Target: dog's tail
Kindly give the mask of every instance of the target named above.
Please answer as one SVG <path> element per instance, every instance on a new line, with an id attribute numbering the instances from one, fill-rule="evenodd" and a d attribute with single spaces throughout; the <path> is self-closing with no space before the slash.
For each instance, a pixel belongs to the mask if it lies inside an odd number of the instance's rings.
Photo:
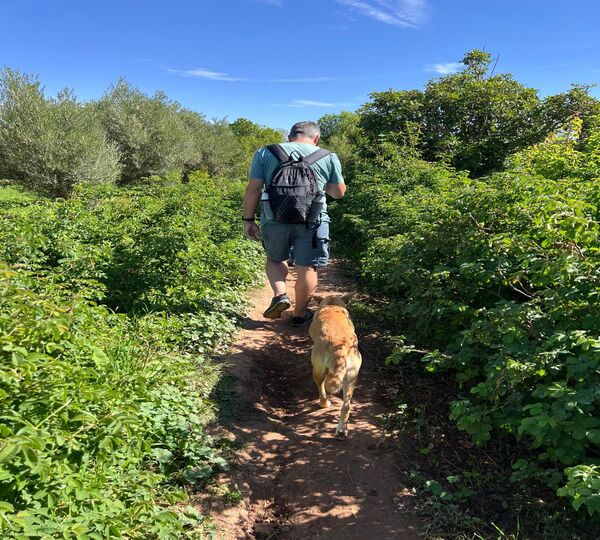
<path id="1" fill-rule="evenodd" d="M 328 372 L 325 381 L 325 386 L 326 392 L 332 395 L 338 394 L 342 388 L 342 382 L 345 376 L 347 363 L 349 355 L 349 350 L 345 347 L 341 347 L 338 349 L 333 351 L 332 356 L 332 361 L 328 368 Z"/>

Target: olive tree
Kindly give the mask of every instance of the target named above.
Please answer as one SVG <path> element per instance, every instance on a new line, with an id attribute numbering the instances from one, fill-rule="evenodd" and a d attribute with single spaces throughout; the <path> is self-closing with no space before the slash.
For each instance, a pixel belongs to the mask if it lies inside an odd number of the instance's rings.
<path id="1" fill-rule="evenodd" d="M 177 102 L 169 100 L 164 93 L 158 92 L 150 97 L 121 79 L 107 91 L 95 106 L 100 116 L 102 124 L 110 141 L 118 147 L 121 157 L 123 183 L 134 181 L 151 175 L 159 175 L 181 169 L 184 163 L 194 157 L 194 142 L 190 131 L 180 114 L 182 108 Z"/>
<path id="2" fill-rule="evenodd" d="M 115 182 L 120 175 L 119 155 L 115 146 L 108 142 L 94 107 L 78 102 L 70 90 L 63 90 L 54 98 L 46 97 L 37 78 L 5 68 L 0 74 L 0 175 L 42 194 L 58 197 L 67 197 L 78 182 L 94 184 Z"/>

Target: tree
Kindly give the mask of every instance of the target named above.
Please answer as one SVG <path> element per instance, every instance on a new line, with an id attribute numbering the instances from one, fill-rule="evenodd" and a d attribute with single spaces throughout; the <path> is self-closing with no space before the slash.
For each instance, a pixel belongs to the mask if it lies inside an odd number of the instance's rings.
<path id="1" fill-rule="evenodd" d="M 247 175 L 255 151 L 261 147 L 282 142 L 285 134 L 280 130 L 275 129 L 255 123 L 245 118 L 239 118 L 229 125 L 234 134 L 241 149 L 241 161 L 238 168 L 238 174 L 242 176 Z"/>
<path id="2" fill-rule="evenodd" d="M 359 156 L 358 148 L 363 147 L 365 143 L 362 130 L 360 128 L 360 116 L 354 112 L 344 111 L 338 114 L 327 114 L 320 118 L 318 122 L 321 129 L 321 138 L 323 145 L 333 152 L 337 154 L 346 172 L 352 171 L 357 164 Z"/>
<path id="3" fill-rule="evenodd" d="M 96 111 L 92 106 L 79 103 L 70 90 L 63 90 L 54 98 L 47 98 L 37 78 L 6 69 L 0 73 L 0 174 L 28 188 L 43 194 L 55 197 L 67 197 L 76 183 L 98 184 L 115 182 L 120 175 L 119 153 L 114 145 L 108 143 Z"/>
<path id="4" fill-rule="evenodd" d="M 425 160 L 442 161 L 458 169 L 470 171 L 471 176 L 481 176 L 501 168 L 508 155 L 541 141 L 554 129 L 562 124 L 577 110 L 589 111 L 598 105 L 596 100 L 588 95 L 586 87 L 578 87 L 568 93 L 542 100 L 535 89 L 524 86 L 508 74 L 489 74 L 492 58 L 490 54 L 476 49 L 467 53 L 462 60 L 464 67 L 460 72 L 431 80 L 423 90 L 400 91 L 390 90 L 371 94 L 371 101 L 360 109 L 360 125 L 371 142 L 385 140 L 404 146 L 414 146 Z"/>
<path id="5" fill-rule="evenodd" d="M 236 176 L 239 171 L 239 164 L 242 159 L 242 150 L 229 124 L 225 119 L 208 121 L 201 115 L 184 108 L 179 114 L 190 134 L 193 149 L 189 157 L 183 165 L 183 182 L 187 181 L 188 175 L 193 171 L 202 171 L 210 176 Z"/>
<path id="6" fill-rule="evenodd" d="M 121 156 L 122 172 L 122 182 L 130 182 L 146 176 L 163 174 L 176 170 L 181 170 L 183 164 L 194 157 L 194 138 L 180 115 L 182 108 L 177 102 L 170 101 L 164 93 L 158 92 L 151 97 L 134 88 L 122 78 L 104 94 L 96 106 L 104 128 L 110 141 L 118 147 Z"/>

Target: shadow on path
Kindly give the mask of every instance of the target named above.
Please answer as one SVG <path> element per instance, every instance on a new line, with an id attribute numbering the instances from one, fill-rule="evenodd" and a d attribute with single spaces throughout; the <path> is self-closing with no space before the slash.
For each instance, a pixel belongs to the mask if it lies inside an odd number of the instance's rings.
<path id="1" fill-rule="evenodd" d="M 226 363 L 231 382 L 229 391 L 233 393 L 224 427 L 243 445 L 233 470 L 223 481 L 236 483 L 243 496 L 241 505 L 226 507 L 212 501 L 202 501 L 202 510 L 211 514 L 222 531 L 220 539 L 299 539 L 364 540 L 413 539 L 418 537 L 418 520 L 402 509 L 412 494 L 399 482 L 395 463 L 399 456 L 386 447 L 386 441 L 379 427 L 378 416 L 386 411 L 378 402 L 374 373 L 370 372 L 367 358 L 361 372 L 349 426 L 349 438 L 342 440 L 333 437 L 342 401 L 334 397 L 332 409 L 323 410 L 318 407 L 316 389 L 311 377 L 309 328 L 295 329 L 288 327 L 287 317 L 272 322 L 262 318 L 261 313 L 270 300 L 270 290 L 266 287 L 254 294 L 255 307 L 244 322 L 243 328 L 230 352 L 216 361 Z M 346 293 L 344 281 L 334 266 L 321 274 L 320 293 Z"/>

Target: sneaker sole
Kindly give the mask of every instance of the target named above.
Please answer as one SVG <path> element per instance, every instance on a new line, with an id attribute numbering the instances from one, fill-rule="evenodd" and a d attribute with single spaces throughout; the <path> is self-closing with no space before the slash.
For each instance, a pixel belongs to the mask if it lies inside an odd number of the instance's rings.
<path id="1" fill-rule="evenodd" d="M 280 317 L 282 312 L 290 308 L 292 303 L 288 300 L 283 300 L 278 302 L 274 305 L 269 307 L 263 314 L 264 317 L 270 319 L 275 319 Z"/>

